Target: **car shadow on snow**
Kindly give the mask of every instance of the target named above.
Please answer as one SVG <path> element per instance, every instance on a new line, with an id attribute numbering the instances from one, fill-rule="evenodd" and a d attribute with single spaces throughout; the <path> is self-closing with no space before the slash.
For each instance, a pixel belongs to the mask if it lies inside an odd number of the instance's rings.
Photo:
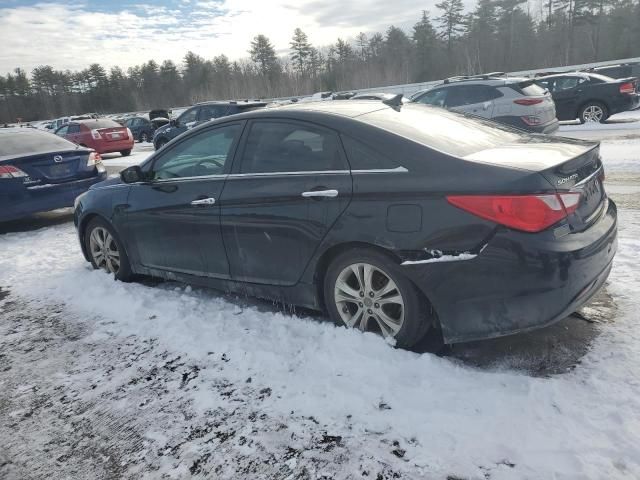
<path id="1" fill-rule="evenodd" d="M 580 312 L 544 328 L 530 332 L 487 340 L 450 345 L 443 344 L 441 335 L 436 333 L 428 335 L 410 350 L 420 354 L 434 354 L 468 366 L 487 371 L 515 371 L 536 377 L 546 377 L 571 371 L 579 365 L 583 356 L 588 353 L 592 343 L 601 332 L 601 325 L 615 320 L 616 308 L 614 300 L 605 287 Z M 330 319 L 321 313 L 316 311 L 236 294 L 229 294 L 193 287 L 197 291 L 226 300 L 241 308 L 253 308 L 263 313 L 279 313 L 324 323 L 332 323 Z M 139 281 L 144 285 L 173 289 L 182 284 L 146 278 Z"/>
<path id="2" fill-rule="evenodd" d="M 0 234 L 19 232 L 25 232 L 53 226 L 73 221 L 73 208 L 64 208 L 53 211 L 35 214 L 19 219 L 4 222 L 0 222 Z"/>

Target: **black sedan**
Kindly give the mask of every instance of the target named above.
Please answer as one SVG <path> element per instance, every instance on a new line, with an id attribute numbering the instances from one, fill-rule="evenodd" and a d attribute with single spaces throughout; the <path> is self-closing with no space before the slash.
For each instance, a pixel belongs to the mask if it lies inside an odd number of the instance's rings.
<path id="1" fill-rule="evenodd" d="M 87 190 L 90 186 L 106 179 L 107 175 L 99 154 L 91 149 L 79 146 L 69 141 L 47 132 L 31 128 L 9 128 L 0 130 L 0 221 L 12 220 L 36 213 L 72 206 L 76 197 Z"/>
<path id="2" fill-rule="evenodd" d="M 578 72 L 572 73 L 552 75 L 536 78 L 535 83 L 549 90 L 556 105 L 556 112 L 559 120 L 572 120 L 579 119 L 581 123 L 590 122 L 603 122 L 612 115 L 640 107 L 640 83 L 636 77 L 615 79 L 594 73 L 587 73 Z"/>
<path id="3" fill-rule="evenodd" d="M 84 256 L 96 268 L 103 268 L 125 282 L 139 273 L 233 291 L 326 311 L 338 323 L 395 338 L 398 346 L 411 347 L 432 327 L 441 328 L 445 341 L 451 343 L 499 336 L 541 327 L 572 313 L 590 299 L 607 278 L 616 249 L 616 207 L 603 192 L 603 172 L 598 144 L 525 133 L 505 126 L 424 105 L 396 105 L 351 101 L 309 103 L 254 111 L 206 123 L 180 136 L 139 166 L 126 168 L 120 176 L 95 187 L 77 199 L 75 219 Z"/>

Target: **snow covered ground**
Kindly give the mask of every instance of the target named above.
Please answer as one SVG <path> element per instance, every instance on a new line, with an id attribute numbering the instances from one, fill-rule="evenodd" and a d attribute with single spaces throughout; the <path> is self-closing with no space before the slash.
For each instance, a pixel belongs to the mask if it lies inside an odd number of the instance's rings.
<path id="1" fill-rule="evenodd" d="M 608 189 L 620 207 L 620 245 L 611 277 L 598 301 L 583 312 L 593 323 L 577 320 L 563 322 L 541 333 L 457 347 L 447 355 L 395 350 L 377 336 L 339 328 L 311 312 L 292 312 L 270 304 L 173 283 L 144 282 L 125 285 L 91 269 L 82 257 L 69 216 L 56 213 L 32 223 L 17 223 L 0 241 L 0 478 L 138 478 L 393 479 L 640 479 L 640 275 L 637 265 L 640 254 L 640 129 L 626 125 L 602 142 Z M 125 165 L 145 159 L 152 147 L 138 144 L 131 158 L 106 158 L 106 165 Z M 603 131 L 590 126 L 579 134 L 600 140 Z M 574 125 L 561 127 L 568 136 Z"/>

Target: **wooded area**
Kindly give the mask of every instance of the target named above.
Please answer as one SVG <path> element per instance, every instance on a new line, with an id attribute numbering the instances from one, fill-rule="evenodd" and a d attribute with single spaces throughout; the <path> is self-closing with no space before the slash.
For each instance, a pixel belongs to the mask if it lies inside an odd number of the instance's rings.
<path id="1" fill-rule="evenodd" d="M 544 0 L 535 7 L 523 0 L 480 0 L 471 12 L 464 12 L 462 0 L 443 0 L 431 16 L 425 10 L 409 32 L 391 25 L 384 33 L 361 33 L 351 41 L 338 38 L 333 45 L 321 47 L 312 46 L 303 31 L 296 29 L 290 43 L 288 57 L 278 57 L 274 46 L 265 35 L 257 35 L 248 47 L 249 58 L 233 62 L 223 54 L 212 52 L 210 60 L 189 51 L 179 66 L 169 59 L 160 64 L 152 60 L 124 71 L 116 66 L 108 70 L 96 63 L 81 71 L 57 70 L 48 65 L 39 66 L 29 74 L 19 67 L 5 76 L 0 75 L 0 122 L 11 122 L 20 117 L 25 121 L 89 112 L 111 113 L 187 105 L 203 100 L 241 98 L 266 98 L 306 94 L 327 90 L 344 90 L 434 80 L 457 74 L 470 74 L 493 71 L 512 71 L 593 62 L 640 55 L 640 0 Z"/>

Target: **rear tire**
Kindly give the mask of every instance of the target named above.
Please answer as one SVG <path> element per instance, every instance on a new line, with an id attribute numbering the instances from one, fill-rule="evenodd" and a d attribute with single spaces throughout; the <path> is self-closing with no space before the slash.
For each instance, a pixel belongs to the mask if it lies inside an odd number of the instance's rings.
<path id="1" fill-rule="evenodd" d="M 582 106 L 579 112 L 579 120 L 581 124 L 588 123 L 601 123 L 605 122 L 608 117 L 608 110 L 606 106 L 600 102 L 593 101 L 586 104 Z"/>
<path id="2" fill-rule="evenodd" d="M 84 235 L 85 248 L 94 269 L 101 269 L 113 275 L 118 280 L 125 282 L 130 281 L 133 276 L 127 254 L 119 237 L 111 225 L 101 218 L 95 218 L 90 221 L 85 230 Z"/>
<path id="3" fill-rule="evenodd" d="M 421 340 L 433 322 L 429 314 L 431 310 L 428 302 L 405 275 L 398 264 L 385 255 L 373 249 L 356 249 L 347 251 L 339 255 L 330 263 L 324 278 L 324 300 L 327 311 L 335 323 L 364 331 L 374 331 L 395 339 L 397 348 L 410 348 Z"/>
<path id="4" fill-rule="evenodd" d="M 131 150 L 122 150 L 124 151 L 120 151 L 120 154 L 124 157 L 129 156 L 131 154 Z"/>

